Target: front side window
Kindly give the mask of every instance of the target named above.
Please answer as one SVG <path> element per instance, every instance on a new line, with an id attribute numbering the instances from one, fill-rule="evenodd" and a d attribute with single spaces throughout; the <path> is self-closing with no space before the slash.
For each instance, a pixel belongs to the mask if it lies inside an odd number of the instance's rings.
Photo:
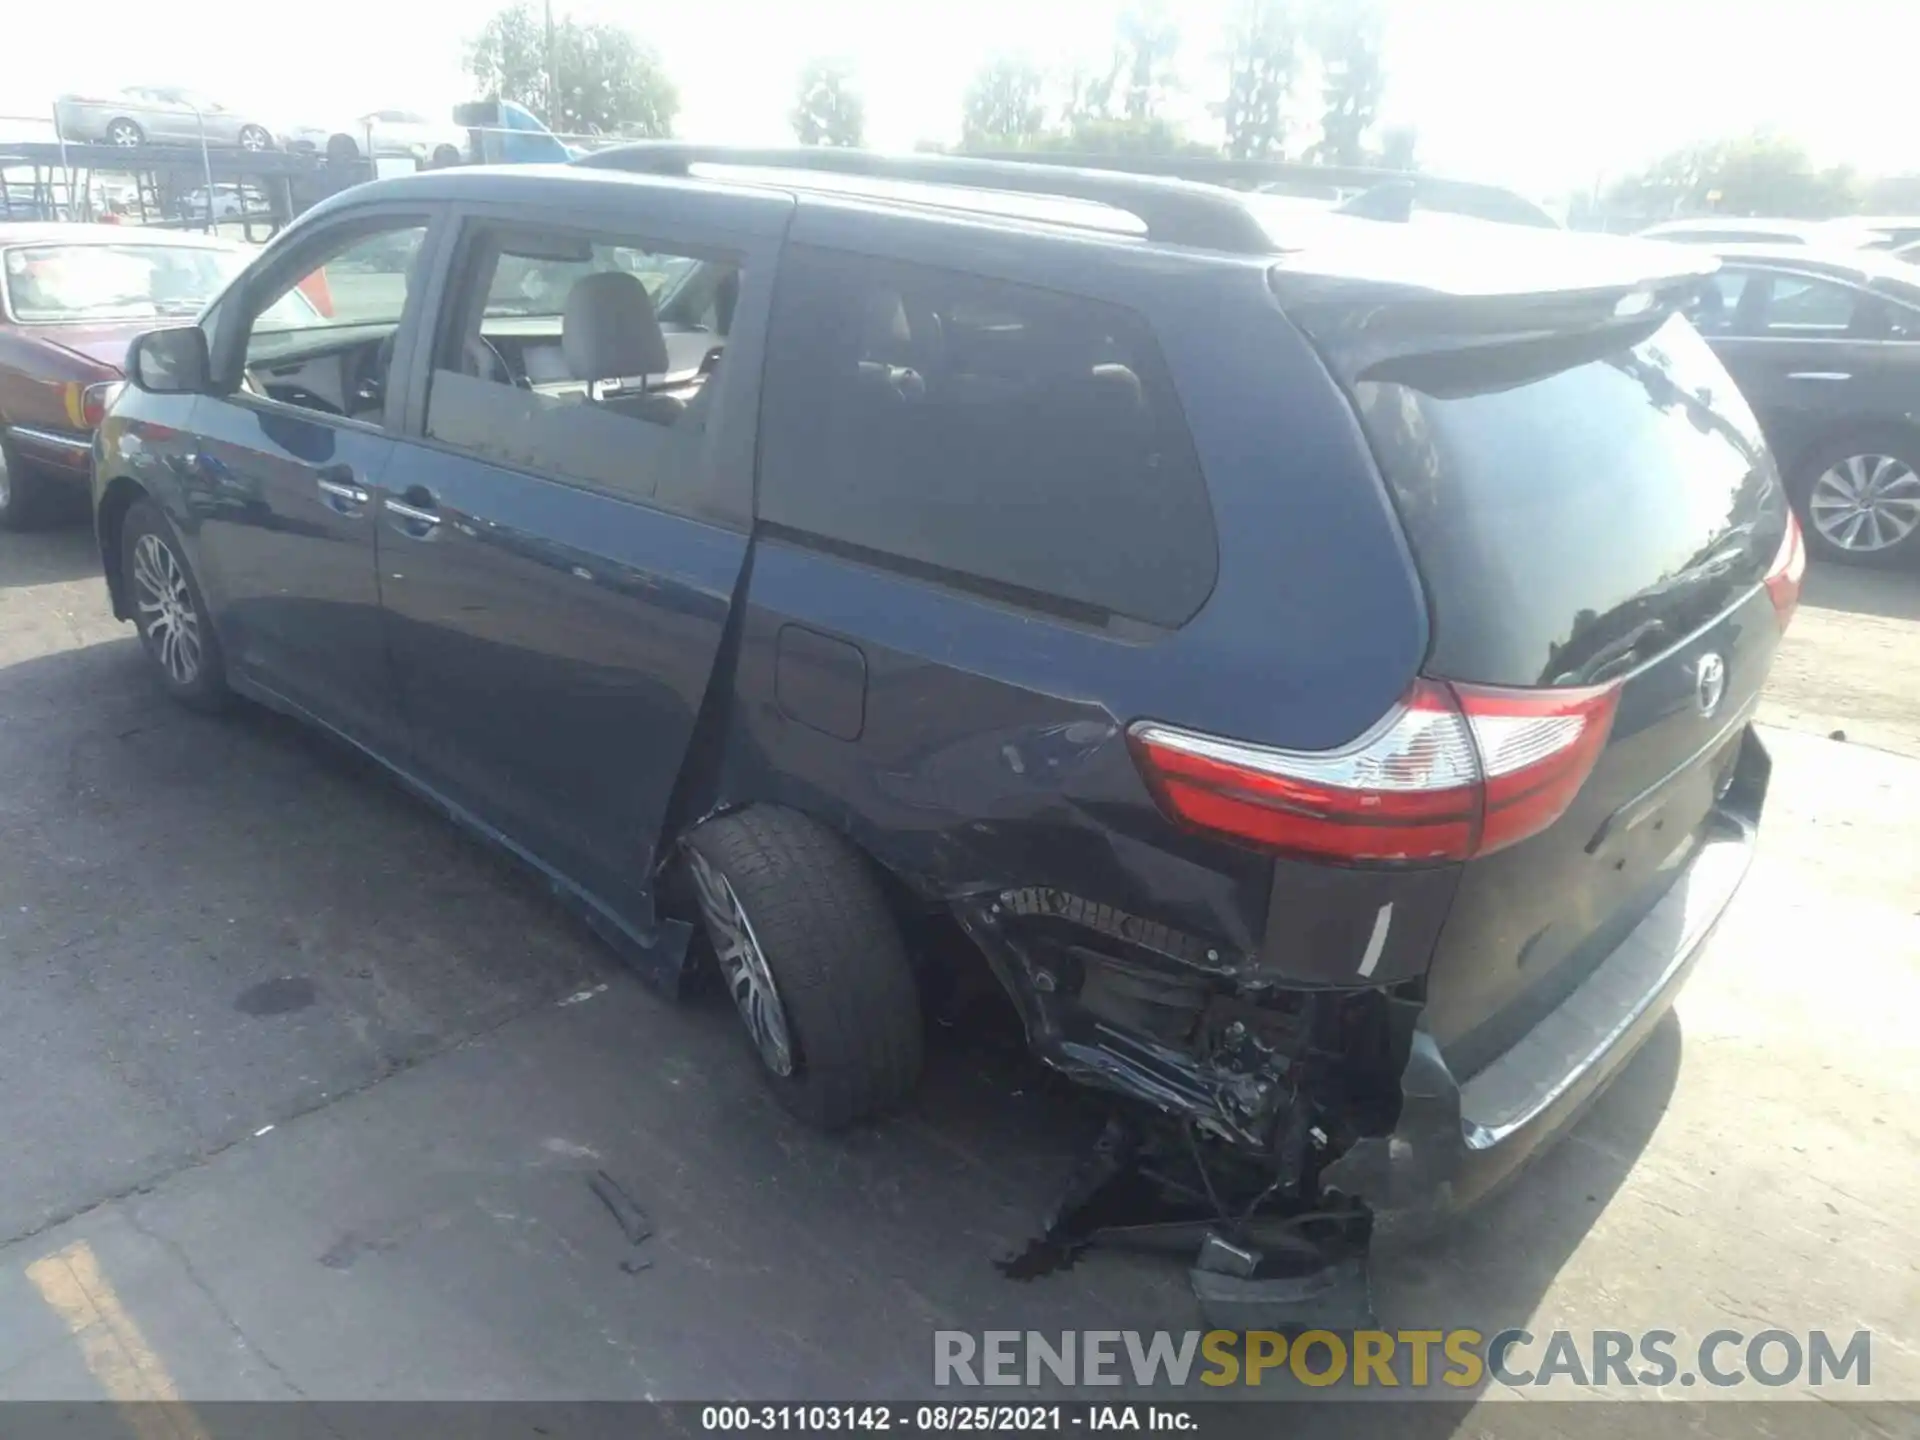
<path id="1" fill-rule="evenodd" d="M 1154 335 L 1140 316 L 1099 301 L 978 276 L 796 246 L 784 260 L 769 345 L 760 454 L 760 510 L 765 521 L 950 584 L 1098 623 L 1116 615 L 1171 628 L 1194 616 L 1215 583 L 1217 548 L 1212 512 L 1187 426 Z"/>
<path id="2" fill-rule="evenodd" d="M 10 316 L 23 325 L 194 317 L 247 262 L 245 252 L 141 241 L 127 244 L 22 246 L 6 250 L 0 268 Z"/>
<path id="3" fill-rule="evenodd" d="M 714 402 L 742 273 L 726 256 L 685 254 L 632 237 L 480 223 L 469 230 L 462 247 L 463 262 L 438 329 L 425 421 L 428 437 L 501 465 L 586 484 L 628 498 L 652 498 L 669 470 L 694 463 Z"/>
<path id="4" fill-rule="evenodd" d="M 383 408 L 388 367 L 427 227 L 424 221 L 397 218 L 374 229 L 356 227 L 335 240 L 282 282 L 265 305 L 257 304 L 244 349 L 245 386 L 256 394 L 307 409 L 366 420 L 376 419 Z"/>

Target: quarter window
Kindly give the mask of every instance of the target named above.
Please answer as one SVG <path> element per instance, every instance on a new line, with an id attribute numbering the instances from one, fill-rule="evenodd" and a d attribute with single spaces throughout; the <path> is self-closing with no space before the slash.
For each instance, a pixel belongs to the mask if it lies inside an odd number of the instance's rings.
<path id="1" fill-rule="evenodd" d="M 1108 303 L 978 276 L 796 246 L 782 263 L 762 406 L 760 509 L 763 519 L 801 535 L 950 583 L 1093 620 L 1119 615 L 1171 628 L 1191 618 L 1213 587 L 1217 561 L 1213 518 L 1188 429 L 1154 337 L 1141 317 Z"/>
<path id="2" fill-rule="evenodd" d="M 1796 275 L 1774 274 L 1771 279 L 1763 316 L 1765 331 L 1770 334 L 1815 336 L 1845 334 L 1853 324 L 1860 294 L 1852 288 L 1836 282 Z"/>

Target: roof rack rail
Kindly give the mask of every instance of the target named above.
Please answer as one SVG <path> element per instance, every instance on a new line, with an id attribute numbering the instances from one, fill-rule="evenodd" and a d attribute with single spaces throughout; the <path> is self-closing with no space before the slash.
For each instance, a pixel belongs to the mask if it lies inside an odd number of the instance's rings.
<path id="1" fill-rule="evenodd" d="M 1176 178 L 1239 189 L 1301 194 L 1324 193 L 1327 198 L 1351 203 L 1362 195 L 1385 191 L 1375 202 L 1347 212 L 1374 218 L 1401 218 L 1402 196 L 1427 209 L 1515 223 L 1558 228 L 1557 222 L 1540 206 L 1513 191 L 1497 185 L 1378 167 L 1328 165 L 1260 159 L 1234 159 L 1216 156 L 1111 155 L 1097 156 L 1071 152 L 1019 152 L 981 151 L 977 158 L 1045 165 L 1094 166 L 1117 172 Z"/>
<path id="2" fill-rule="evenodd" d="M 1133 215 L 1145 225 L 1149 240 L 1239 253 L 1268 254 L 1277 249 L 1272 238 L 1237 197 L 1214 186 L 1179 177 L 1127 172 L 1103 164 L 1109 157 L 1094 157 L 1091 165 L 1034 164 L 1031 157 L 1012 158 L 935 155 L 897 155 L 830 147 L 742 147 L 663 141 L 642 141 L 593 153 L 573 162 L 579 166 L 663 175 L 686 175 L 698 164 L 809 171 L 1080 199 L 1103 204 Z"/>

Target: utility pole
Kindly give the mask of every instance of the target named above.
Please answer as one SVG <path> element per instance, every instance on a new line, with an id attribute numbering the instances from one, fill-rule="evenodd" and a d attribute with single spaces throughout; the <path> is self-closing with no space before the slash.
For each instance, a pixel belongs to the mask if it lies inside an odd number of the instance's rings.
<path id="1" fill-rule="evenodd" d="M 552 0 L 544 0 L 546 61 L 546 120 L 549 130 L 559 134 L 561 128 L 559 121 L 559 95 Z"/>

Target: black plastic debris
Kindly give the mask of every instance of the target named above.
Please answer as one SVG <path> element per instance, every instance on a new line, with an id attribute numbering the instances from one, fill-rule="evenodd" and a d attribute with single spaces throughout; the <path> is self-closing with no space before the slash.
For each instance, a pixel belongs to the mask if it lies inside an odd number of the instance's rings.
<path id="1" fill-rule="evenodd" d="M 1374 1319 L 1367 1257 L 1371 1225 L 1362 1209 L 1305 1209 L 1284 1178 L 1226 1171 L 1207 1160 L 1190 1129 L 1146 1132 L 1117 1116 L 1103 1130 L 1091 1153 L 1073 1170 L 1060 1205 L 1037 1238 L 997 1267 L 1011 1279 L 1030 1280 L 1070 1268 L 1091 1247 L 1188 1257 L 1192 1288 L 1208 1323 L 1218 1328 L 1282 1330 L 1370 1328 Z"/>
<path id="2" fill-rule="evenodd" d="M 588 1175 L 588 1185 L 613 1216 L 630 1244 L 638 1246 L 652 1234 L 651 1222 L 645 1211 L 618 1182 L 603 1169 Z"/>

